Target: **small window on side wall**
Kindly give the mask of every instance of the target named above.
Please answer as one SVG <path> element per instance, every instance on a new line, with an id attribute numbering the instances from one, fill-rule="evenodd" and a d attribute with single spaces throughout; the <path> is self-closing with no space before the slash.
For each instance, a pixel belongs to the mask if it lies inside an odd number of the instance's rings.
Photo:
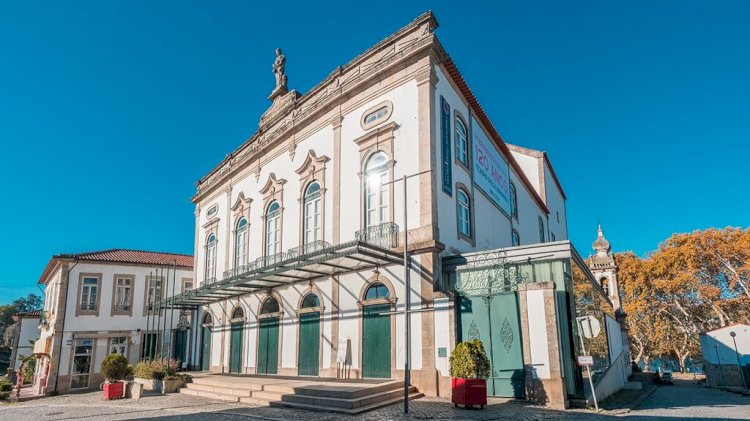
<path id="1" fill-rule="evenodd" d="M 520 238 L 519 233 L 515 230 L 513 230 L 512 233 L 512 246 L 520 246 Z"/>
<path id="2" fill-rule="evenodd" d="M 539 239 L 540 243 L 541 243 L 545 242 L 545 233 L 544 222 L 541 216 L 539 218 L 538 216 L 539 232 Z"/>
<path id="3" fill-rule="evenodd" d="M 459 234 L 466 237 L 471 238 L 471 205 L 469 195 L 462 189 L 457 189 L 457 221 Z"/>
<path id="4" fill-rule="evenodd" d="M 468 168 L 468 132 L 466 126 L 460 118 L 456 117 L 455 124 L 455 139 L 456 157 L 461 164 Z"/>
<path id="5" fill-rule="evenodd" d="M 517 193 L 514 183 L 510 183 L 510 198 L 511 216 L 517 219 L 518 217 Z"/>

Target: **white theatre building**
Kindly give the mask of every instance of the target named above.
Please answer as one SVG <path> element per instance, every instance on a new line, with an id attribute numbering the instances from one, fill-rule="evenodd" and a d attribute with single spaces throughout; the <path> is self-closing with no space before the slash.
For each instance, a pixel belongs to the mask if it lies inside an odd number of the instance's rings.
<path id="1" fill-rule="evenodd" d="M 507 144 L 498 133 L 434 32 L 438 22 L 427 12 L 335 71 L 304 95 L 288 88 L 281 50 L 274 65 L 277 83 L 270 96 L 271 106 L 261 117 L 257 131 L 198 182 L 195 197 L 195 274 L 198 288 L 162 303 L 165 307 L 194 311 L 192 364 L 198 369 L 219 373 L 362 378 L 403 378 L 406 354 L 404 306 L 410 303 L 411 382 L 427 395 L 450 395 L 448 357 L 458 341 L 481 337 L 494 365 L 489 394 L 537 398 L 561 406 L 583 393 L 580 373 L 573 362 L 577 346 L 571 318 L 576 314 L 573 282 L 584 282 L 598 312 L 612 312 L 612 305 L 568 241 L 565 195 L 546 153 Z M 408 242 L 410 288 L 407 293 L 403 265 L 404 245 Z"/>

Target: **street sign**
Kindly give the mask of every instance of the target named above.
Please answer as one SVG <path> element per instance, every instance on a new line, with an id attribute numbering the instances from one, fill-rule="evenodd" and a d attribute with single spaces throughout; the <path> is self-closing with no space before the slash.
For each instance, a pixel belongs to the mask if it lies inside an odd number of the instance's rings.
<path id="1" fill-rule="evenodd" d="M 585 338 L 590 339 L 596 337 L 600 334 L 601 330 L 601 326 L 599 321 L 593 316 L 583 316 L 577 318 L 577 321 L 582 334 Z"/>
<path id="2" fill-rule="evenodd" d="M 592 356 L 578 356 L 578 365 L 581 366 L 593 366 L 594 362 Z"/>

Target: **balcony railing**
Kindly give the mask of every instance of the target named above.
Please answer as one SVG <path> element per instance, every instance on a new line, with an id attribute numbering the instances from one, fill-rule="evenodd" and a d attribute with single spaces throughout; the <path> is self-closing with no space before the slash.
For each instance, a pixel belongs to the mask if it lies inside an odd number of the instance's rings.
<path id="1" fill-rule="evenodd" d="M 119 313 L 127 313 L 129 312 L 131 307 L 129 303 L 116 303 L 113 307 L 113 311 Z"/>
<path id="2" fill-rule="evenodd" d="M 397 224 L 390 222 L 387 222 L 368 227 L 355 233 L 355 240 L 385 248 L 392 248 L 398 246 L 398 236 L 399 228 Z"/>

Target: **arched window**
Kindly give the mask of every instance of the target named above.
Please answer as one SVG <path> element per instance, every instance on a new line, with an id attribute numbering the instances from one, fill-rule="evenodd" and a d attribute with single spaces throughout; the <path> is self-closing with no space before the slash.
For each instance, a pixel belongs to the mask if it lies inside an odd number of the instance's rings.
<path id="1" fill-rule="evenodd" d="M 277 201 L 273 201 L 268 207 L 266 213 L 266 221 L 265 256 L 267 260 L 271 259 L 271 264 L 275 258 L 277 254 L 281 252 L 280 235 L 280 217 L 281 212 L 279 203 Z"/>
<path id="2" fill-rule="evenodd" d="M 458 208 L 457 217 L 458 229 L 460 234 L 466 237 L 471 237 L 471 216 L 470 199 L 466 192 L 462 189 L 457 189 L 457 210 Z"/>
<path id="3" fill-rule="evenodd" d="M 309 244 L 322 239 L 321 230 L 321 199 L 320 184 L 315 181 L 308 185 L 304 195 L 303 212 L 303 244 Z"/>
<path id="4" fill-rule="evenodd" d="M 261 314 L 275 313 L 279 312 L 279 305 L 276 299 L 272 297 L 268 297 L 264 302 L 261 308 Z"/>
<path id="5" fill-rule="evenodd" d="M 455 118 L 455 140 L 456 156 L 459 161 L 464 165 L 468 167 L 468 132 L 464 123 L 460 118 Z"/>
<path id="6" fill-rule="evenodd" d="M 247 264 L 247 246 L 248 224 L 248 220 L 242 216 L 237 223 L 235 229 L 235 260 L 234 258 L 235 268 L 238 268 Z"/>
<path id="7" fill-rule="evenodd" d="M 388 289 L 383 283 L 377 282 L 370 285 L 366 290 L 364 300 L 370 300 L 377 299 L 388 298 L 390 294 Z"/>
<path id="8" fill-rule="evenodd" d="M 380 224 L 387 221 L 388 205 L 388 187 L 385 183 L 387 182 L 388 169 L 387 158 L 384 152 L 378 152 L 369 158 L 365 167 L 365 225 L 368 227 Z"/>
<path id="9" fill-rule="evenodd" d="M 511 182 L 510 185 L 510 198 L 511 216 L 513 217 L 518 218 L 517 194 L 515 185 Z"/>
<path id="10" fill-rule="evenodd" d="M 216 272 L 216 234 L 211 233 L 207 239 L 206 248 L 206 258 L 205 281 L 210 283 L 215 280 Z"/>
<path id="11" fill-rule="evenodd" d="M 302 303 L 302 308 L 310 308 L 319 307 L 320 305 L 320 301 L 317 295 L 313 293 L 311 293 L 306 296 L 305 297 Z"/>
<path id="12" fill-rule="evenodd" d="M 609 296 L 609 282 L 607 278 L 605 277 L 604 277 L 600 279 L 600 284 L 604 291 L 607 296 Z"/>
<path id="13" fill-rule="evenodd" d="M 210 327 L 211 326 L 213 325 L 213 321 L 212 316 L 208 313 L 206 313 L 203 320 L 203 324 Z"/>
<path id="14" fill-rule="evenodd" d="M 539 229 L 539 233 L 540 243 L 546 242 L 545 241 L 545 233 L 544 222 L 541 216 L 539 216 L 538 219 Z"/>
<path id="15" fill-rule="evenodd" d="M 237 319 L 244 318 L 244 312 L 242 308 L 243 307 L 238 307 L 233 311 L 232 315 L 232 319 Z"/>
<path id="16" fill-rule="evenodd" d="M 512 246 L 520 246 L 520 238 L 519 233 L 515 230 L 513 230 L 512 233 Z"/>

